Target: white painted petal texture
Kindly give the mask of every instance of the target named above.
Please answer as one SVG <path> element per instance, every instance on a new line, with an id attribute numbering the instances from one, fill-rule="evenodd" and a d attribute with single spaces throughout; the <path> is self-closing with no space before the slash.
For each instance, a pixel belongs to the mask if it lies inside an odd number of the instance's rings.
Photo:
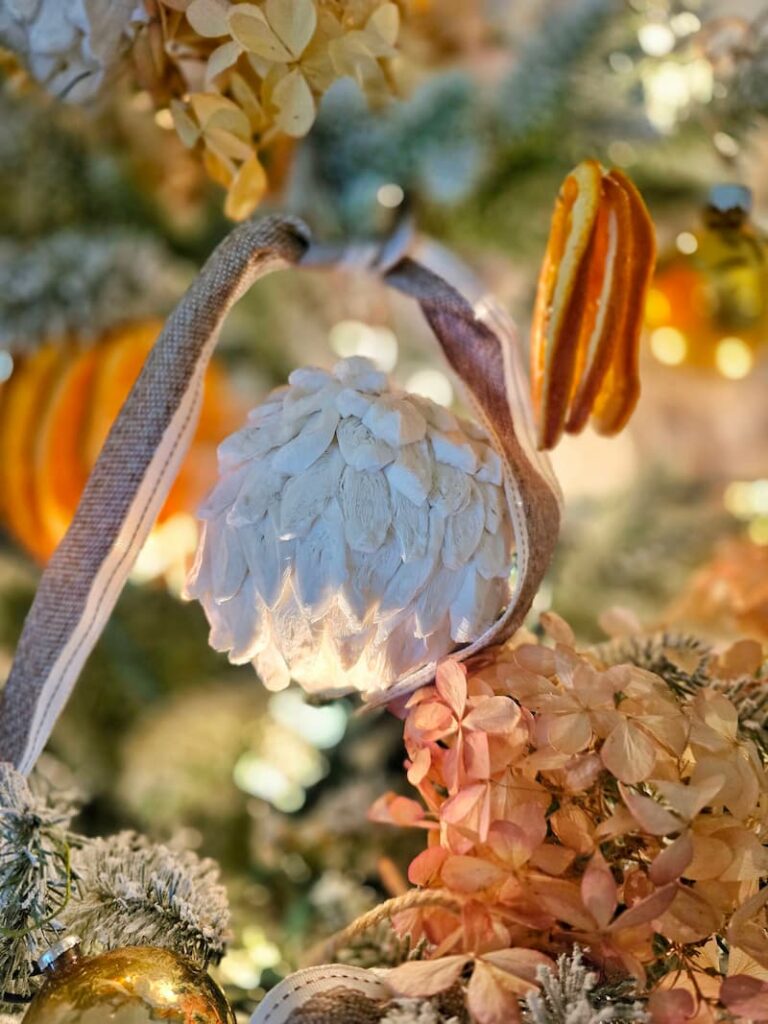
<path id="1" fill-rule="evenodd" d="M 499 460 L 480 429 L 423 398 L 395 390 L 370 361 L 357 357 L 341 361 L 332 372 L 307 367 L 292 372 L 288 386 L 277 390 L 248 417 L 248 425 L 223 442 L 219 451 L 220 480 L 200 511 L 205 527 L 186 592 L 201 601 L 211 626 L 211 644 L 238 664 L 251 661 L 269 688 L 281 688 L 293 677 L 309 692 L 323 694 L 383 691 L 405 676 L 476 639 L 493 623 L 508 600 L 512 555 L 512 531 Z"/>

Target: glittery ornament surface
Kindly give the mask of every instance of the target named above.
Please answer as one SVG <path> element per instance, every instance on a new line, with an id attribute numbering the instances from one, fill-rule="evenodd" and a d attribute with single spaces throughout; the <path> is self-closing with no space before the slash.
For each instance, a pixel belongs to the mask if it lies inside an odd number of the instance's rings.
<path id="1" fill-rule="evenodd" d="M 116 950 L 66 966 L 51 976 L 38 994 L 24 1018 L 25 1024 L 148 1024 L 161 1021 L 177 1024 L 234 1024 L 235 1018 L 222 992 L 204 971 L 172 952 L 149 947 L 131 947 Z"/>

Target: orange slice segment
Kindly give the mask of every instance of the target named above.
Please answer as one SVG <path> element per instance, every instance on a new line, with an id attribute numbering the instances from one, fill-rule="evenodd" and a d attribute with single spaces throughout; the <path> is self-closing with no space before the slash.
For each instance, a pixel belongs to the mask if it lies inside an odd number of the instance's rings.
<path id="1" fill-rule="evenodd" d="M 583 429 L 592 414 L 597 431 L 614 434 L 627 422 L 639 395 L 638 350 L 644 300 L 655 258 L 653 228 L 643 201 L 632 183 L 619 171 L 604 172 L 594 160 L 584 162 L 566 177 L 556 203 L 546 254 L 542 266 L 533 321 L 531 352 L 531 388 L 540 448 L 553 448 L 565 430 L 575 433 Z"/>
<path id="2" fill-rule="evenodd" d="M 533 401 L 538 423 L 539 447 L 551 448 L 562 434 L 572 390 L 572 372 L 576 362 L 581 317 L 586 296 L 584 255 L 590 244 L 601 197 L 601 170 L 597 161 L 589 160 L 579 165 L 565 179 L 556 202 L 547 249 L 540 274 L 534 315 L 531 353 Z"/>
<path id="3" fill-rule="evenodd" d="M 32 555 L 42 560 L 48 557 L 55 546 L 55 539 L 49 535 L 40 514 L 37 498 L 34 451 L 39 423 L 63 360 L 61 346 L 51 344 L 42 348 L 28 358 L 21 360 L 3 389 L 0 431 L 0 490 L 3 518 L 8 528 Z"/>
<path id="4" fill-rule="evenodd" d="M 592 422 L 598 432 L 605 435 L 615 434 L 625 426 L 636 406 L 640 393 L 639 352 L 646 295 L 652 278 L 656 256 L 656 244 L 654 227 L 646 206 L 639 192 L 629 178 L 616 168 L 610 172 L 610 178 L 623 189 L 628 201 L 631 220 L 632 246 L 627 268 L 626 303 L 623 322 L 619 334 L 619 343 L 615 346 L 612 359 L 599 393 L 595 401 Z"/>
<path id="5" fill-rule="evenodd" d="M 565 429 L 572 434 L 584 429 L 611 362 L 623 328 L 628 298 L 628 275 L 631 258 L 631 217 L 628 199 L 622 189 L 608 177 L 602 181 L 602 200 L 590 253 L 590 279 L 587 288 L 587 305 L 579 340 L 579 361 L 575 375 L 575 388 Z"/>

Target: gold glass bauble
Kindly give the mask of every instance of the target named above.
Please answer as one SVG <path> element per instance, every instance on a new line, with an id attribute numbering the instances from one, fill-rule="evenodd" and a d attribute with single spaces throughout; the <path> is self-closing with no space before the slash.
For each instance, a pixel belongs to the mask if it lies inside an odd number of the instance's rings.
<path id="1" fill-rule="evenodd" d="M 648 296 L 646 312 L 650 352 L 657 362 L 670 367 L 682 366 L 711 371 L 724 378 L 735 380 L 748 376 L 763 352 L 768 351 L 768 239 L 755 228 L 749 218 L 751 200 L 749 190 L 738 186 L 717 186 L 712 189 L 699 226 L 679 233 L 674 248 L 660 255 L 657 271 Z"/>
<path id="2" fill-rule="evenodd" d="M 55 966 L 23 1018 L 24 1024 L 151 1024 L 162 1021 L 166 1024 L 234 1024 L 235 1018 L 222 992 L 204 970 L 170 950 L 146 947 L 126 947 L 91 957 L 73 960 Z"/>

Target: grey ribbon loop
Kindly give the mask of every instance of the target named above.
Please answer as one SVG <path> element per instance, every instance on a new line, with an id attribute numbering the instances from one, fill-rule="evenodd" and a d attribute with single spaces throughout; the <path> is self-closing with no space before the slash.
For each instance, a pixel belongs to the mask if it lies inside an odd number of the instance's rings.
<path id="1" fill-rule="evenodd" d="M 93 470 L 69 530 L 44 571 L 32 607 L 28 613 L 0 705 L 0 758 L 13 762 L 20 771 L 29 772 L 38 758 L 87 658 L 99 636 L 169 490 L 193 434 L 199 413 L 202 379 L 221 326 L 231 306 L 261 275 L 298 262 L 308 246 L 308 231 L 298 220 L 270 218 L 240 225 L 220 244 L 169 318 L 113 426 Z"/>
<path id="2" fill-rule="evenodd" d="M 321 254 L 338 261 L 340 253 L 309 246 L 309 234 L 302 223 L 292 218 L 270 217 L 238 226 L 218 247 L 167 322 L 113 426 L 93 470 L 69 530 L 45 570 L 24 626 L 0 706 L 0 759 L 12 761 L 21 772 L 30 772 L 41 752 L 89 654 L 106 623 L 133 564 L 166 497 L 193 434 L 199 412 L 203 377 L 223 322 L 232 305 L 260 276 L 288 266 L 325 264 Z M 506 490 L 517 542 L 518 574 L 514 596 L 500 620 L 480 639 L 452 656 L 462 658 L 510 634 L 524 619 L 551 557 L 559 526 L 559 503 L 547 470 L 518 439 L 509 398 L 512 392 L 502 336 L 484 323 L 470 304 L 444 280 L 405 255 L 411 244 L 411 229 L 407 223 L 365 257 L 364 265 L 382 275 L 385 282 L 416 299 L 471 399 L 504 464 Z M 386 702 L 431 680 L 436 666 L 428 665 L 387 691 L 382 698 Z"/>

